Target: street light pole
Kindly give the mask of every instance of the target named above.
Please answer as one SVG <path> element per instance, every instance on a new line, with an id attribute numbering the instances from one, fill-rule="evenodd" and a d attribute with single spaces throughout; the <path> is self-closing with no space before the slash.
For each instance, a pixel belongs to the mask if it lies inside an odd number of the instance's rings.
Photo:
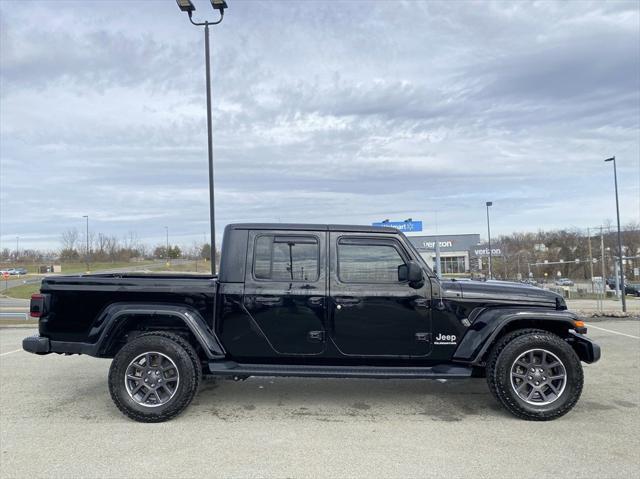
<path id="1" fill-rule="evenodd" d="M 620 216 L 617 178 L 616 159 L 614 156 L 603 161 L 608 162 L 613 161 L 614 173 L 614 178 L 616 201 L 617 225 L 618 256 L 620 276 L 620 286 L 623 312 L 627 312 L 626 305 L 626 298 L 624 278 L 623 256 L 621 236 Z"/>
<path id="2" fill-rule="evenodd" d="M 89 272 L 89 216 L 87 215 L 82 215 L 84 216 L 82 217 L 86 219 L 86 256 L 85 254 L 86 268 L 87 272 Z"/>
<path id="3" fill-rule="evenodd" d="M 205 63 L 206 73 L 206 90 L 207 112 L 208 149 L 209 186 L 210 219 L 211 239 L 211 269 L 212 275 L 216 275 L 216 269 L 215 222 L 214 193 L 214 172 L 213 167 L 212 132 L 211 94 L 210 69 L 209 25 L 209 23 L 205 21 L 205 55 L 206 59 Z"/>
<path id="4" fill-rule="evenodd" d="M 488 201 L 486 204 L 487 225 L 488 235 L 489 262 L 488 265 L 488 279 L 492 279 L 492 254 L 491 241 L 490 224 L 489 207 L 492 206 L 492 202 Z"/>
<path id="5" fill-rule="evenodd" d="M 208 21 L 202 22 L 194 22 L 192 18 L 195 7 L 190 0 L 176 0 L 179 8 L 188 14 L 190 22 L 195 26 L 204 26 L 205 44 L 205 67 L 206 89 L 207 117 L 208 149 L 209 190 L 210 223 L 211 237 L 211 271 L 214 276 L 216 273 L 216 257 L 215 234 L 214 182 L 212 135 L 211 89 L 210 58 L 209 26 L 221 23 L 224 17 L 224 11 L 227 7 L 225 0 L 210 0 L 213 8 L 219 12 L 220 16 L 219 20 L 212 22 Z"/>

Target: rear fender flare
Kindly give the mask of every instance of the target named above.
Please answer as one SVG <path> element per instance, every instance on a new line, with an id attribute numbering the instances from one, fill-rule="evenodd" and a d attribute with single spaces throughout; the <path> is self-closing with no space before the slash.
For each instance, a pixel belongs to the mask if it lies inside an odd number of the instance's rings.
<path id="1" fill-rule="evenodd" d="M 575 328 L 574 321 L 579 319 L 574 313 L 564 310 L 533 309 L 529 310 L 503 309 L 486 309 L 478 315 L 463 337 L 454 354 L 453 359 L 457 361 L 461 361 L 476 365 L 481 364 L 486 354 L 497 338 L 507 327 L 511 328 L 519 323 L 524 327 L 536 327 L 542 329 L 561 329 L 571 330 Z"/>
<path id="2" fill-rule="evenodd" d="M 220 342 L 213 331 L 209 328 L 198 311 L 188 306 L 167 304 L 149 304 L 115 303 L 105 308 L 93 325 L 88 337 L 95 340 L 95 351 L 97 356 L 106 356 L 109 349 L 120 336 L 130 318 L 138 316 L 165 317 L 171 317 L 186 326 L 193 335 L 209 359 L 219 359 L 224 358 L 226 354 Z"/>

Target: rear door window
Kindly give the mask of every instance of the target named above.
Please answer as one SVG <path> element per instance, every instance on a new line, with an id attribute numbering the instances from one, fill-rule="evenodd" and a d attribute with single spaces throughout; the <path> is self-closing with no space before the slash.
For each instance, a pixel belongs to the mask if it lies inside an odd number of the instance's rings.
<path id="1" fill-rule="evenodd" d="M 305 282 L 316 281 L 319 276 L 319 261 L 320 251 L 318 239 L 313 236 L 293 236 L 261 235 L 256 238 L 254 252 L 254 277 L 259 280 L 284 281 L 301 281 Z"/>

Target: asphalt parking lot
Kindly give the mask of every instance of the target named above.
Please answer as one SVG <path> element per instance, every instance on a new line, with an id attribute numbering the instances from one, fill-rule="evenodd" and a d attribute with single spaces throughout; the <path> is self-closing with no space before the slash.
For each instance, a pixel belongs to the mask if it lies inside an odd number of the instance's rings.
<path id="1" fill-rule="evenodd" d="M 585 366 L 585 390 L 575 410 L 559 420 L 543 423 L 519 421 L 500 409 L 488 392 L 484 380 L 434 381 L 317 380 L 313 379 L 253 378 L 241 383 L 206 381 L 188 411 L 176 419 L 164 424 L 139 424 L 126 419 L 112 404 L 106 384 L 109 361 L 86 357 L 36 356 L 20 351 L 21 339 L 33 332 L 28 329 L 0 329 L 0 472 L 2 478 L 25 477 L 104 478 L 177 477 L 475 477 L 591 477 L 607 478 L 636 477 L 640 464 L 640 321 L 595 322 L 588 333 L 604 348 L 601 362 Z"/>

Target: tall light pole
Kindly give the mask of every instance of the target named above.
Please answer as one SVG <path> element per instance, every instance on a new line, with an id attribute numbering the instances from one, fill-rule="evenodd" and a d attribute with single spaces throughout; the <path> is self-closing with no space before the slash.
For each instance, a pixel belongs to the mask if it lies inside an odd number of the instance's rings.
<path id="1" fill-rule="evenodd" d="M 86 265 L 87 272 L 89 272 L 89 216 L 87 215 L 82 215 L 84 216 L 82 217 L 86 219 L 86 253 L 85 257 Z"/>
<path id="2" fill-rule="evenodd" d="M 19 255 L 19 236 L 16 236 L 16 262 L 18 261 Z"/>
<path id="3" fill-rule="evenodd" d="M 626 312 L 626 299 L 624 278 L 623 257 L 620 220 L 618 190 L 617 179 L 616 158 L 614 156 L 603 161 L 608 162 L 613 162 L 615 191 L 616 201 L 617 225 L 618 258 L 619 263 L 621 296 L 622 302 L 622 308 L 623 312 Z"/>
<path id="4" fill-rule="evenodd" d="M 212 139 L 211 94 L 210 67 L 209 26 L 221 23 L 224 17 L 224 11 L 227 7 L 225 0 L 210 0 L 213 8 L 219 12 L 220 16 L 219 20 L 212 22 L 207 21 L 203 22 L 194 22 L 192 18 L 195 7 L 191 0 L 176 0 L 178 6 L 180 10 L 187 13 L 190 21 L 195 26 L 204 26 L 205 40 L 205 66 L 206 88 L 207 116 L 208 146 L 209 188 L 210 218 L 211 240 L 211 271 L 214 276 L 216 272 L 215 221 L 214 196 L 214 177 L 213 162 Z"/>
<path id="5" fill-rule="evenodd" d="M 490 222 L 489 209 L 492 205 L 492 202 L 488 201 L 486 204 L 487 225 L 488 235 L 489 262 L 488 265 L 488 279 L 492 279 L 492 252 L 491 241 Z"/>

